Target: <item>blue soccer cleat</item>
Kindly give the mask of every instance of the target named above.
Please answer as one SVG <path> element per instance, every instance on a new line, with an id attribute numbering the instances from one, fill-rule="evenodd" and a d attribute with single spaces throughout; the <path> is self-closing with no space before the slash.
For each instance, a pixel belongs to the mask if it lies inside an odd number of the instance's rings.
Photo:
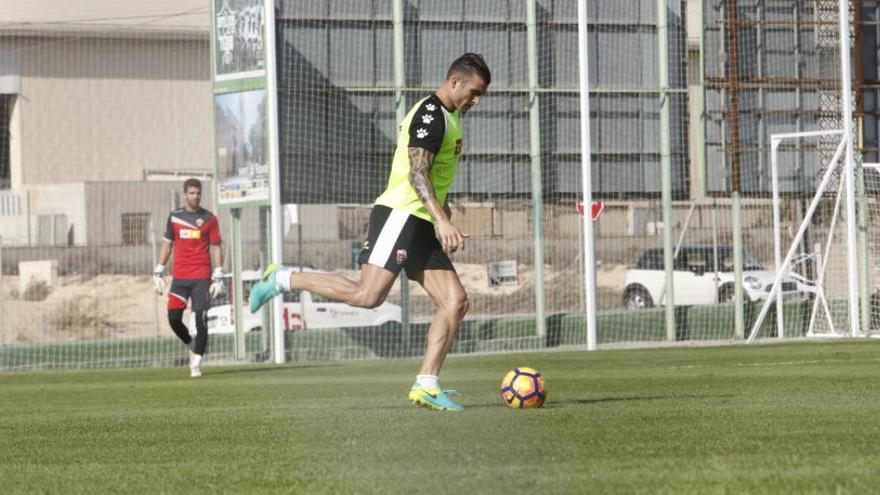
<path id="1" fill-rule="evenodd" d="M 413 404 L 435 410 L 442 410 L 458 412 L 462 411 L 463 407 L 451 400 L 447 394 L 455 394 L 454 390 L 444 390 L 437 387 L 423 387 L 415 383 L 409 393 L 409 399 Z"/>
<path id="2" fill-rule="evenodd" d="M 267 267 L 263 274 L 262 279 L 253 286 L 250 293 L 249 304 L 251 313 L 255 313 L 267 302 L 283 292 L 281 286 L 277 283 L 276 278 L 277 271 L 284 267 L 281 265 L 273 263 Z"/>

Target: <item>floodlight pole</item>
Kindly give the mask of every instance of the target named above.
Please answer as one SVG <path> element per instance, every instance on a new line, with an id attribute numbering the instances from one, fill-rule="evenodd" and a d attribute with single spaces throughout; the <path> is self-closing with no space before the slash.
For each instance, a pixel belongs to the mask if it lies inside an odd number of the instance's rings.
<path id="1" fill-rule="evenodd" d="M 393 46 L 393 60 L 394 88 L 396 125 L 402 124 L 408 112 L 404 90 L 406 86 L 405 61 L 404 14 L 403 0 L 394 0 L 392 4 Z M 403 346 L 405 355 L 409 355 L 411 347 L 410 341 L 411 329 L 411 314 L 409 280 L 405 270 L 401 270 L 399 278 L 400 282 L 400 295 L 402 338 L 401 345 Z"/>
<path id="2" fill-rule="evenodd" d="M 539 86 L 538 70 L 536 9 L 536 0 L 528 0 L 526 6 L 527 68 L 528 66 L 530 142 L 530 167 L 531 191 L 533 206 L 533 241 L 536 327 L 538 336 L 546 336 L 546 309 L 544 275 L 543 194 L 542 183 L 540 129 L 540 117 L 539 96 L 537 90 Z"/>
<path id="3" fill-rule="evenodd" d="M 847 231 L 847 268 L 849 292 L 850 335 L 855 336 L 860 335 L 859 301 L 859 287 L 856 219 L 854 169 L 855 165 L 853 144 L 854 126 L 852 115 L 852 96 L 849 12 L 849 2 L 845 0 L 839 0 L 839 37 L 841 68 L 841 123 L 844 134 L 845 154 L 843 163 L 847 194 L 846 199 Z"/>
<path id="4" fill-rule="evenodd" d="M 860 156 L 855 165 L 855 178 L 856 206 L 858 214 L 857 221 L 858 244 L 857 248 L 858 254 L 859 294 L 861 331 L 866 333 L 871 331 L 870 281 L 869 256 L 868 248 L 867 231 L 868 206 L 865 191 L 864 170 Z"/>
<path id="5" fill-rule="evenodd" d="M 585 298 L 585 315 L 588 350 L 595 350 L 597 346 L 595 261 L 595 252 L 592 215 L 590 213 L 592 202 L 592 187 L 591 182 L 592 168 L 591 163 L 589 81 L 588 64 L 588 41 L 586 0 L 578 0 L 578 43 L 581 129 L 581 167 L 584 213 L 581 219 L 583 223 L 584 241 L 583 247 Z"/>
<path id="6" fill-rule="evenodd" d="M 673 342 L 677 337 L 675 311 L 674 282 L 674 264 L 675 260 L 673 238 L 672 179 L 670 120 L 670 114 L 668 42 L 668 0 L 657 0 L 658 62 L 659 129 L 660 134 L 659 141 L 660 146 L 659 154 L 661 173 L 664 261 L 665 283 L 665 299 L 664 304 L 667 339 Z"/>
<path id="7" fill-rule="evenodd" d="M 275 34 L 275 2 L 266 0 L 264 4 L 265 53 L 268 133 L 269 139 L 269 153 L 268 157 L 270 172 L 270 207 L 271 213 L 269 258 L 271 263 L 283 264 L 282 242 L 283 228 L 282 224 L 284 217 L 281 204 L 279 150 L 278 139 L 279 131 L 278 120 L 276 51 Z M 272 315 L 274 362 L 282 365 L 285 361 L 284 334 L 284 328 L 282 316 L 282 303 L 281 299 L 275 299 L 271 305 Z"/>
<path id="8" fill-rule="evenodd" d="M 246 345 L 244 319 L 243 291 L 242 270 L 242 248 L 241 220 L 242 208 L 234 208 L 230 210 L 231 233 L 233 246 L 231 260 L 233 277 L 231 281 L 231 287 L 226 287 L 232 294 L 231 303 L 233 304 L 234 332 L 235 337 L 234 354 L 236 360 L 243 361 L 246 357 Z"/>

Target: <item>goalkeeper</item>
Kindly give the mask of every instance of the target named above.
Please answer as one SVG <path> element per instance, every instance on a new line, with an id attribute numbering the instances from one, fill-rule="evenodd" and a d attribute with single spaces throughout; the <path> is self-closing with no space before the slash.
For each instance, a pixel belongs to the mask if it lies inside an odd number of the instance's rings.
<path id="1" fill-rule="evenodd" d="M 445 81 L 435 93 L 420 100 L 414 105 L 398 128 L 397 143 L 387 187 L 374 204 L 369 223 L 367 240 L 359 257 L 361 273 L 359 282 L 331 274 L 297 272 L 277 265 L 268 267 L 262 281 L 255 285 L 250 294 L 250 308 L 253 313 L 270 299 L 287 290 L 306 290 L 354 306 L 372 308 L 382 304 L 401 269 L 427 291 L 437 309 L 428 332 L 424 359 L 408 397 L 415 404 L 432 409 L 458 411 L 462 409 L 439 385 L 439 373 L 461 322 L 468 309 L 467 295 L 448 255 L 464 248 L 467 235 L 451 222 L 451 214 L 446 201 L 447 193 L 455 178 L 462 147 L 460 116 L 479 103 L 491 80 L 490 71 L 481 55 L 467 53 L 455 60 L 448 70 Z"/>
<path id="2" fill-rule="evenodd" d="M 210 300 L 224 292 L 223 279 L 221 239 L 218 222 L 213 214 L 200 206 L 202 185 L 198 179 L 189 178 L 184 183 L 185 206 L 170 213 L 167 223 L 158 263 L 153 272 L 154 289 L 161 295 L 165 288 L 164 274 L 165 266 L 173 252 L 174 257 L 173 278 L 168 294 L 168 319 L 173 332 L 187 345 L 190 361 L 191 377 L 201 377 L 201 362 L 207 346 L 207 312 L 210 306 Z M 191 310 L 195 313 L 196 336 L 193 341 L 187 327 L 183 322 L 183 313 L 186 308 L 188 300 L 192 301 Z"/>

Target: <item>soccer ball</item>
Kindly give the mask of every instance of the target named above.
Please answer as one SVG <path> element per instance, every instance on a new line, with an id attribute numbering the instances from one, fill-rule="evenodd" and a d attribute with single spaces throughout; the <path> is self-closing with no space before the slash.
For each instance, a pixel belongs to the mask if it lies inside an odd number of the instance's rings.
<path id="1" fill-rule="evenodd" d="M 501 386 L 501 393 L 502 401 L 509 407 L 517 409 L 541 407 L 546 399 L 547 393 L 544 386 L 544 378 L 541 373 L 535 369 L 527 367 L 517 367 L 508 372 L 502 381 Z"/>

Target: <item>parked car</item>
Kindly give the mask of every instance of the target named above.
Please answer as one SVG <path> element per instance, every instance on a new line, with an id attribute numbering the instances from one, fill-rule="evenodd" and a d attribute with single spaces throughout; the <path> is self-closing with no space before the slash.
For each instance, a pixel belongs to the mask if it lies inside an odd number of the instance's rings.
<path id="1" fill-rule="evenodd" d="M 734 297 L 733 247 L 728 245 L 717 246 L 718 259 L 717 270 L 713 254 L 716 248 L 710 245 L 681 246 L 673 266 L 673 274 L 675 287 L 674 300 L 676 305 L 700 305 L 732 302 Z M 663 265 L 663 248 L 652 248 L 643 252 L 636 266 L 627 271 L 623 296 L 624 307 L 628 309 L 650 308 L 664 303 L 665 283 L 665 273 Z M 749 252 L 743 251 L 743 281 L 744 295 L 747 301 L 767 300 L 776 274 L 766 269 Z M 782 298 L 789 298 L 809 291 L 792 277 L 786 276 L 782 280 L 781 292 Z"/>
<path id="2" fill-rule="evenodd" d="M 291 291 L 283 293 L 282 319 L 287 330 L 380 326 L 390 322 L 401 322 L 401 310 L 400 306 L 386 302 L 376 308 L 370 309 L 353 307 L 343 303 L 334 302 L 307 291 Z M 232 311 L 232 291 L 233 287 L 231 275 L 227 275 L 226 282 L 227 291 L 211 301 L 211 307 L 208 311 L 207 318 L 209 334 L 235 333 L 235 326 Z M 250 312 L 247 302 L 251 288 L 260 278 L 261 272 L 249 270 L 242 272 L 243 294 L 243 306 L 239 314 L 243 315 L 243 329 L 247 332 L 261 329 L 263 324 L 262 309 L 255 313 Z M 190 329 L 195 330 L 195 316 L 190 313 Z M 306 272 L 319 272 L 310 268 L 302 268 Z"/>

